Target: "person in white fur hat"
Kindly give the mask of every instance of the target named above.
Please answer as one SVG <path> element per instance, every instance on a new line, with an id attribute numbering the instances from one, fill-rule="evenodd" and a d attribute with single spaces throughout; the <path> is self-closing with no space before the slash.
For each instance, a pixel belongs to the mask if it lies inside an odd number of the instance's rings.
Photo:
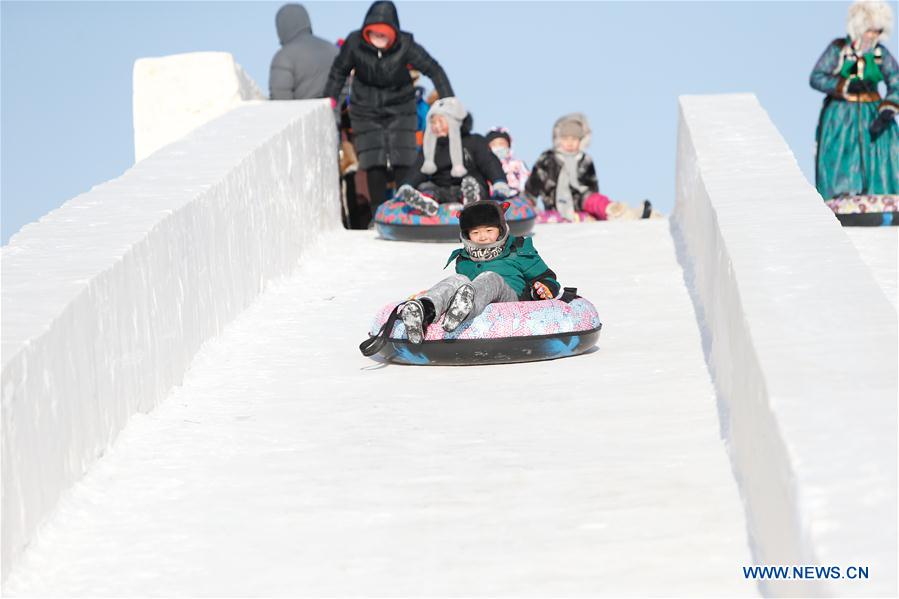
<path id="1" fill-rule="evenodd" d="M 396 197 L 427 215 L 433 215 L 438 212 L 440 204 L 457 203 L 465 204 L 488 198 L 491 193 L 505 198 L 512 195 L 500 161 L 493 153 L 484 137 L 471 132 L 472 118 L 460 101 L 455 97 L 438 99 L 429 109 L 422 147 L 415 162 L 397 191 Z"/>
<path id="2" fill-rule="evenodd" d="M 899 130 L 894 120 L 899 108 L 899 65 L 881 41 L 887 37 L 892 29 L 894 19 L 890 5 L 879 1 L 859 1 L 850 6 L 847 21 L 847 36 L 833 40 L 816 63 L 810 77 L 810 86 L 826 94 L 816 134 L 816 187 L 825 200 L 853 195 L 890 195 L 899 193 Z M 882 86 L 887 93 L 881 95 Z"/>

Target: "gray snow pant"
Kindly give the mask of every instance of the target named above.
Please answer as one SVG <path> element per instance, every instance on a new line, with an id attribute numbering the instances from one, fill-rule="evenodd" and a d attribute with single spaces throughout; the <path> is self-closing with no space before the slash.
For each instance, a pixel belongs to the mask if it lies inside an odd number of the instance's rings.
<path id="1" fill-rule="evenodd" d="M 475 317 L 481 313 L 488 304 L 498 302 L 512 302 L 519 301 L 518 296 L 499 274 L 491 271 L 487 271 L 478 275 L 474 280 L 470 280 L 466 275 L 455 274 L 440 281 L 423 294 L 419 299 L 428 299 L 433 303 L 435 310 L 435 318 L 439 318 L 447 309 L 454 294 L 463 284 L 470 283 L 474 289 L 474 298 L 473 307 L 467 320 Z"/>

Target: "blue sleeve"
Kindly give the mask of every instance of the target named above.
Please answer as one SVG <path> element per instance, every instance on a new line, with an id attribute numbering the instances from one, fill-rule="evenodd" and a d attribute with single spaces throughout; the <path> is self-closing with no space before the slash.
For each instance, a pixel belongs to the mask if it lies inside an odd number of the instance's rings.
<path id="1" fill-rule="evenodd" d="M 887 89 L 887 93 L 879 107 L 880 110 L 890 109 L 899 113 L 899 67 L 895 58 L 888 52 L 886 48 L 881 46 L 883 53 L 883 61 L 880 67 Z"/>
<path id="2" fill-rule="evenodd" d="M 837 74 L 842 47 L 841 40 L 836 40 L 827 46 L 827 48 L 816 63 L 813 69 L 809 80 L 811 87 L 826 94 L 839 98 L 843 96 L 843 89 L 846 79 Z"/>

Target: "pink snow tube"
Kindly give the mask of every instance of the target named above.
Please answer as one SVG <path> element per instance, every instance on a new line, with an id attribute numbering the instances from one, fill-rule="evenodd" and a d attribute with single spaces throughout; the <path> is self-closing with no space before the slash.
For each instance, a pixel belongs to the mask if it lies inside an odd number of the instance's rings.
<path id="1" fill-rule="evenodd" d="M 595 192 L 584 198 L 582 205 L 584 210 L 576 211 L 573 220 L 569 220 L 562 216 L 560 212 L 554 209 L 548 210 L 538 214 L 537 219 L 537 223 L 560 223 L 583 222 L 590 222 L 598 220 L 606 220 L 606 209 L 611 202 L 609 198 L 599 193 Z"/>
<path id="2" fill-rule="evenodd" d="M 467 365 L 535 361 L 577 355 L 590 349 L 596 344 L 602 325 L 595 307 L 586 299 L 578 297 L 569 302 L 553 300 L 495 303 L 488 305 L 482 314 L 464 323 L 452 333 L 444 332 L 440 318 L 428 328 L 422 344 L 409 344 L 402 320 L 397 318 L 387 336 L 387 342 L 378 353 L 390 361 L 408 364 L 431 365 Z M 371 325 L 369 339 L 377 337 L 399 303 L 392 303 L 385 306 L 378 312 Z"/>

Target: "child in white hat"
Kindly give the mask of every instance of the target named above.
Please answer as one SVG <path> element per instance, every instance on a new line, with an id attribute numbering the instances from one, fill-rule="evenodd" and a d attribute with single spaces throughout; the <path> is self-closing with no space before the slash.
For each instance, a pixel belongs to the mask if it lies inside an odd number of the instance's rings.
<path id="1" fill-rule="evenodd" d="M 440 204 L 459 202 L 465 204 L 488 198 L 491 186 L 494 194 L 506 198 L 512 195 L 500 162 L 493 153 L 483 136 L 471 132 L 472 118 L 457 97 L 439 99 L 430 107 L 422 148 L 416 161 L 397 192 L 396 197 L 428 215 L 437 214 Z"/>

